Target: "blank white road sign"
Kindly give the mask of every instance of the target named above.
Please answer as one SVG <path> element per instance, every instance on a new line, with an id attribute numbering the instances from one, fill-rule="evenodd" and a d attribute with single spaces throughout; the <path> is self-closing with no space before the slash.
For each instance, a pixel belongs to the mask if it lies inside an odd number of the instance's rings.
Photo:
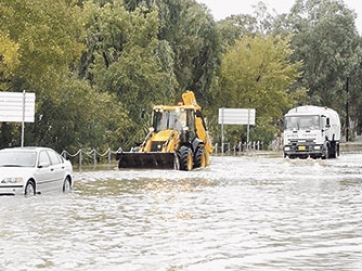
<path id="1" fill-rule="evenodd" d="M 0 92 L 0 122 L 34 122 L 35 118 L 35 93 L 15 92 Z"/>
<path id="2" fill-rule="evenodd" d="M 255 117 L 256 111 L 255 109 L 243 108 L 219 108 L 219 116 L 218 120 L 219 124 L 223 124 L 225 125 L 229 124 L 240 125 L 255 125 Z"/>

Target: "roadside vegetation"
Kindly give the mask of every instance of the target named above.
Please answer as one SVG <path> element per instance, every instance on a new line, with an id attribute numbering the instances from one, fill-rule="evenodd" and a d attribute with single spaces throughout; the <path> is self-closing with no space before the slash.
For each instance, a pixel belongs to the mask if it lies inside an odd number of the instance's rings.
<path id="1" fill-rule="evenodd" d="M 1 0 L 0 8 L 0 91 L 20 92 L 24 90 L 36 93 L 36 112 L 35 123 L 26 124 L 24 144 L 50 146 L 59 151 L 75 152 L 79 149 L 116 149 L 120 147 L 126 150 L 143 139 L 149 124 L 151 108 L 155 104 L 173 104 L 179 101 L 184 90 L 193 90 L 208 120 L 211 135 L 215 142 L 219 141 L 220 131 L 217 114 L 219 108 L 256 108 L 257 116 L 256 125 L 251 129 L 250 140 L 271 141 L 281 131 L 283 114 L 295 105 L 310 104 L 330 107 L 339 112 L 343 125 L 346 121 L 346 102 L 349 98 L 349 116 L 355 133 L 360 134 L 362 126 L 362 93 L 359 87 L 362 83 L 362 67 L 361 37 L 355 25 L 356 14 L 345 6 L 342 1 L 326 0 L 297 0 L 289 13 L 278 15 L 268 10 L 263 2 L 259 2 L 254 15 L 238 14 L 217 22 L 206 6 L 193 0 L 69 0 Z M 20 123 L 4 123 L 0 124 L 0 147 L 20 146 Z M 246 127 L 226 126 L 225 135 L 227 141 L 239 141 L 246 137 Z M 147 114 L 141 119 L 142 111 Z M 346 89 L 348 77 L 348 97 Z"/>

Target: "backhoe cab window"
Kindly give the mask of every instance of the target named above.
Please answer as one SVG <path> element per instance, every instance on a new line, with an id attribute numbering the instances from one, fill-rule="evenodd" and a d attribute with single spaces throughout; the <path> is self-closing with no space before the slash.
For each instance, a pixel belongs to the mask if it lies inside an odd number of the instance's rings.
<path id="1" fill-rule="evenodd" d="M 163 111 L 155 112 L 154 117 L 154 127 L 155 131 L 165 130 L 169 129 L 174 130 L 182 130 L 189 125 L 190 121 L 192 121 L 192 115 L 190 120 L 190 113 L 192 113 L 186 110 L 182 111 L 178 111 L 174 110 L 172 111 Z"/>
<path id="2" fill-rule="evenodd" d="M 300 130 L 298 129 L 306 130 L 310 129 L 311 130 L 321 129 L 320 116 L 316 115 L 314 116 L 289 116 L 285 118 L 285 130 Z"/>
<path id="3" fill-rule="evenodd" d="M 154 122 L 153 124 L 155 131 L 158 131 L 167 129 L 168 121 L 168 116 L 167 112 L 163 111 L 164 112 L 155 112 L 154 117 Z"/>

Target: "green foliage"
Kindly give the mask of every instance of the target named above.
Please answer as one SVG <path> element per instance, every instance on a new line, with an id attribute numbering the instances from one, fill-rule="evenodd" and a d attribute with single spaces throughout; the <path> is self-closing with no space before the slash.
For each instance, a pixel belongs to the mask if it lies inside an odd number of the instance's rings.
<path id="1" fill-rule="evenodd" d="M 81 52 L 84 48 L 77 39 L 81 30 L 78 20 L 80 11 L 78 7 L 69 1 L 58 0 L 54 1 L 26 0 L 28 1 L 12 0 L 3 0 L 2 5 L 10 16 L 2 17 L 2 29 L 8 33 L 10 38 L 19 45 L 20 63 L 16 72 L 19 77 L 26 78 L 30 85 L 31 84 L 38 82 L 40 78 L 47 80 L 47 75 L 52 76 L 49 72 L 63 72 L 68 69 L 70 64 L 79 57 Z M 17 91 L 18 86 L 13 86 L 12 91 Z"/>
<path id="2" fill-rule="evenodd" d="M 16 68 L 19 64 L 19 45 L 10 39 L 8 35 L 0 32 L 0 91 L 7 91 L 10 87 L 10 83 L 12 80 Z"/>
<path id="3" fill-rule="evenodd" d="M 160 27 L 158 37 L 161 40 L 168 43 L 169 47 L 172 51 L 174 65 L 173 72 L 175 75 L 178 85 L 176 89 L 179 97 L 184 90 L 194 90 L 200 104 L 207 105 L 211 105 L 212 102 L 209 91 L 212 83 L 212 78 L 216 76 L 218 71 L 220 60 L 220 42 L 216 24 L 204 5 L 197 4 L 194 0 L 177 0 L 173 1 L 163 0 L 156 1 L 160 19 Z"/>
<path id="4" fill-rule="evenodd" d="M 289 46 L 290 39 L 270 36 L 265 37 L 257 36 L 253 38 L 247 36 L 236 41 L 234 46 L 230 47 L 228 51 L 224 55 L 221 69 L 220 90 L 218 94 L 218 107 L 241 108 L 255 108 L 257 113 L 257 126 L 259 130 L 269 131 L 268 134 L 272 134 L 276 132 L 275 123 L 290 106 L 293 102 L 293 96 L 290 96 L 288 90 L 300 75 L 299 70 L 301 66 L 301 62 L 292 63 L 288 60 L 292 52 Z"/>
<path id="5" fill-rule="evenodd" d="M 292 46 L 295 50 L 293 58 L 303 61 L 303 78 L 298 83 L 309 90 L 310 103 L 317 105 L 324 105 L 341 110 L 344 106 L 342 101 L 346 99 L 336 99 L 336 97 L 344 98 L 343 91 L 346 79 L 350 72 L 355 68 L 358 63 L 358 56 L 360 53 L 359 40 L 354 22 L 354 13 L 339 1 L 326 0 L 324 1 L 310 0 L 306 1 L 298 0 L 295 5 L 292 12 L 288 18 L 290 29 L 298 34 L 293 37 Z"/>
<path id="6" fill-rule="evenodd" d="M 287 109 L 300 104 L 326 105 L 337 110 L 344 120 L 346 96 L 346 78 L 350 77 L 349 86 L 350 116 L 352 121 L 357 121 L 358 130 L 362 131 L 362 93 L 359 89 L 362 83 L 361 40 L 355 26 L 355 14 L 340 1 L 332 0 L 297 0 L 290 13 L 275 16 L 268 12 L 266 5 L 259 1 L 253 15 L 239 14 L 216 23 L 204 4 L 199 4 L 194 0 L 41 0 L 1 0 L 0 5 L 0 91 L 27 91 L 36 93 L 36 123 L 26 125 L 26 144 L 53 146 L 60 151 L 65 148 L 71 152 L 83 148 L 128 148 L 143 139 L 153 104 L 173 104 L 179 100 L 182 92 L 188 89 L 194 91 L 209 123 L 210 132 L 216 140 L 221 133 L 217 117 L 219 107 L 257 108 L 257 125 L 250 130 L 251 140 L 271 141 L 280 128 L 280 120 Z M 0 146 L 20 144 L 20 124 L 2 123 L 0 127 Z M 243 138 L 246 134 L 246 127 L 231 126 L 226 128 L 230 140 Z M 146 119 L 140 119 L 141 110 L 146 110 Z"/>
<path id="7" fill-rule="evenodd" d="M 143 9 L 137 9 L 133 12 L 129 12 L 118 2 L 110 3 L 101 7 L 89 2 L 85 6 L 86 20 L 85 24 L 87 31 L 86 43 L 88 50 L 83 57 L 82 75 L 90 79 L 91 84 L 99 90 L 117 94 L 117 99 L 123 103 L 133 120 L 139 122 L 138 116 L 145 105 L 149 106 L 156 102 L 168 102 L 174 100 L 173 91 L 175 82 L 170 74 L 166 74 L 165 62 L 158 57 L 158 53 L 162 46 L 157 39 L 158 27 L 158 17 L 157 12 L 149 12 L 145 14 Z"/>
<path id="8" fill-rule="evenodd" d="M 309 102 L 311 104 L 331 107 L 339 112 L 343 123 L 344 123 L 346 96 L 346 77 L 352 77 L 351 94 L 354 98 L 354 103 L 351 107 L 351 116 L 356 116 L 360 110 L 356 102 L 361 98 L 359 88 L 361 81 L 359 78 L 361 48 L 360 43 L 361 38 L 358 35 L 355 25 L 355 13 L 351 10 L 341 1 L 327 0 L 322 1 L 312 0 L 298 0 L 294 6 L 291 13 L 283 19 L 285 28 L 296 33 L 292 42 L 292 48 L 294 48 L 293 59 L 303 61 L 303 76 L 298 82 L 297 86 L 302 86 L 308 90 Z"/>
<path id="9" fill-rule="evenodd" d="M 62 152 L 63 147 L 69 150 L 76 149 L 82 146 L 102 146 L 111 144 L 115 147 L 115 137 L 122 138 L 121 127 L 129 125 L 130 121 L 124 111 L 118 109 L 122 107 L 112 95 L 99 93 L 90 87 L 88 83 L 79 79 L 70 73 L 76 65 L 84 47 L 79 41 L 81 33 L 80 9 L 70 1 L 44 1 L 31 0 L 27 1 L 2 1 L 0 12 L 14 15 L 2 18 L 0 33 L 10 33 L 1 36 L 4 41 L 2 45 L 3 65 L 8 68 L 8 85 L 7 90 L 14 91 L 21 91 L 25 89 L 29 92 L 36 92 L 36 123 L 26 125 L 25 144 L 51 146 Z M 10 125 L 2 124 L 1 137 L 6 140 L 4 144 L 20 145 L 19 124 Z M 8 55 L 13 56 L 14 62 L 9 66 Z M 116 121 L 115 117 L 121 119 Z"/>
<path id="10" fill-rule="evenodd" d="M 149 113 L 153 104 L 173 104 L 180 99 L 181 94 L 186 88 L 195 91 L 200 103 L 205 104 L 209 101 L 207 89 L 211 86 L 211 79 L 217 70 L 219 58 L 218 43 L 218 36 L 215 23 L 210 15 L 206 13 L 204 7 L 192 1 L 160 1 L 153 1 L 154 5 L 143 1 L 136 7 L 136 1 L 125 1 L 127 9 L 118 2 L 112 1 L 101 6 L 89 2 L 84 4 L 86 17 L 85 22 L 87 52 L 82 56 L 81 71 L 81 76 L 90 80 L 91 84 L 99 90 L 117 94 L 118 100 L 122 102 L 131 117 L 136 129 L 140 131 L 140 125 L 146 125 L 139 117 L 141 110 L 146 109 Z M 134 129 L 132 133 L 138 133 Z"/>
<path id="11" fill-rule="evenodd" d="M 250 35 L 257 32 L 257 26 L 258 22 L 256 18 L 250 15 L 239 14 L 241 15 L 234 15 L 223 20 L 218 23 L 217 27 L 221 37 L 221 41 L 223 42 L 224 46 L 223 50 L 227 50 L 227 46 L 235 45 L 235 41 L 241 39 L 245 35 Z"/>
<path id="12" fill-rule="evenodd" d="M 106 149 L 109 147 L 118 148 L 117 140 L 121 140 L 130 135 L 122 132 L 122 127 L 130 125 L 130 119 L 121 109 L 123 108 L 122 104 L 115 102 L 115 96 L 107 93 L 100 93 L 93 90 L 86 81 L 80 81 L 73 77 L 66 77 L 62 76 L 57 78 L 61 83 L 56 84 L 58 87 L 57 91 L 58 99 L 55 100 L 45 92 L 39 97 L 38 108 L 36 116 L 36 122 L 29 130 L 31 134 L 27 137 L 28 143 L 35 143 L 56 148 L 60 151 L 64 149 L 75 152 L 80 148 L 90 148 L 94 147 Z"/>

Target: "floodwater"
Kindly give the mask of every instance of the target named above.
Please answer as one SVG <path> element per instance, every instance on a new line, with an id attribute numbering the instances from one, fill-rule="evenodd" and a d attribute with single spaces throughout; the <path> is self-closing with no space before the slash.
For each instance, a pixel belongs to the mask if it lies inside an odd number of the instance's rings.
<path id="1" fill-rule="evenodd" d="M 281 158 L 248 156 L 234 157 L 224 156 L 212 157 L 210 168 L 188 172 L 170 170 L 125 170 L 85 171 L 75 173 L 75 190 L 68 194 L 52 194 L 29 197 L 0 197 L 0 271 L 40 270 L 53 271 L 151 271 L 296 270 L 362 270 L 362 154 L 346 154 L 332 160 L 292 160 Z"/>

